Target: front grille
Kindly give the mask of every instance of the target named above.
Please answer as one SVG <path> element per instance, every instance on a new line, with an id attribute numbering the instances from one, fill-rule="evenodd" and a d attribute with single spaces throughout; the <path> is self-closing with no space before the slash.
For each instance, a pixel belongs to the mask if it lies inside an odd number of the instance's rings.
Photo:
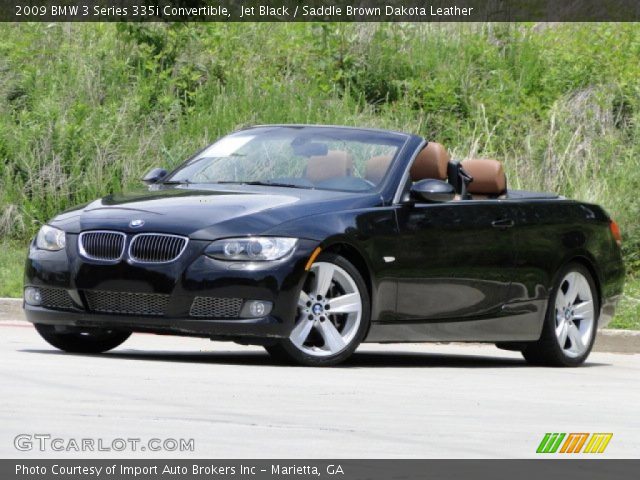
<path id="1" fill-rule="evenodd" d="M 169 295 L 161 294 L 151 294 L 89 290 L 84 291 L 89 310 L 95 312 L 128 315 L 155 316 L 163 316 L 169 300 Z"/>
<path id="2" fill-rule="evenodd" d="M 132 240 L 129 249 L 129 255 L 134 261 L 148 263 L 164 263 L 176 260 L 182 253 L 186 247 L 188 239 L 182 236 L 163 234 L 143 233 L 135 236 Z"/>
<path id="3" fill-rule="evenodd" d="M 117 261 L 122 257 L 125 245 L 125 234 L 121 232 L 109 231 L 89 231 L 87 232 L 82 232 L 79 237 L 79 250 L 82 256 L 91 259 L 107 261 Z"/>
<path id="4" fill-rule="evenodd" d="M 190 316 L 195 317 L 220 318 L 238 318 L 242 304 L 242 299 L 238 298 L 201 297 L 195 297 L 190 310 Z"/>
<path id="5" fill-rule="evenodd" d="M 55 309 L 70 309 L 74 308 L 73 302 L 67 290 L 60 288 L 40 288 L 41 298 L 41 305 L 46 308 Z"/>

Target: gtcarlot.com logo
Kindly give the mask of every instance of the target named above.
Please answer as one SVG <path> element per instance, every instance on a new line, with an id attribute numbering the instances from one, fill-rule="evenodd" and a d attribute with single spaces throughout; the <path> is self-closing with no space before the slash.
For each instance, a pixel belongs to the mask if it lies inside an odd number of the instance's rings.
<path id="1" fill-rule="evenodd" d="M 20 451 L 31 451 L 80 452 L 100 452 L 147 451 L 156 452 L 161 451 L 178 452 L 191 452 L 195 450 L 195 439 L 157 438 L 152 438 L 145 440 L 138 438 L 114 438 L 109 440 L 101 438 L 65 438 L 55 437 L 49 434 L 19 434 L 14 439 L 14 447 Z"/>
<path id="2" fill-rule="evenodd" d="M 604 453 L 614 433 L 545 433 L 545 434 L 535 453 L 574 453 L 599 454 Z"/>

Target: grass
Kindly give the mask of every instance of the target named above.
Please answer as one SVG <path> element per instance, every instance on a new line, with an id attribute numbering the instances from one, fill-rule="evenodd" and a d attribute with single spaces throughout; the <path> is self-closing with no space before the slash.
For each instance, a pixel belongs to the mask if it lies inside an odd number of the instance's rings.
<path id="1" fill-rule="evenodd" d="M 22 284 L 24 261 L 27 247 L 16 242 L 10 243 L 5 243 L 0 250 L 0 297 L 21 297 L 22 293 Z M 625 295 L 617 310 L 616 316 L 609 328 L 627 329 L 640 330 L 640 278 L 634 278 L 630 277 L 625 287 Z"/>
<path id="2" fill-rule="evenodd" d="M 628 277 L 625 287 L 625 294 L 619 306 L 614 321 L 610 324 L 610 328 L 629 329 L 640 330 L 640 277 Z"/>
<path id="3" fill-rule="evenodd" d="M 152 166 L 173 167 L 195 150 L 242 125 L 262 123 L 325 123 L 381 127 L 415 132 L 447 145 L 457 159 L 481 156 L 503 160 L 511 187 L 550 191 L 604 205 L 621 226 L 625 239 L 625 258 L 632 271 L 640 269 L 640 174 L 640 24 L 301 24 L 238 23 L 234 24 L 4 24 L 0 25 L 0 235 L 24 240 L 35 232 L 39 224 L 64 209 L 137 184 L 138 178 Z"/>
<path id="4" fill-rule="evenodd" d="M 0 297 L 21 297 L 23 285 L 24 263 L 27 249 L 26 244 L 22 245 L 17 242 L 0 242 Z"/>
<path id="5" fill-rule="evenodd" d="M 602 204 L 621 227 L 624 239 L 624 255 L 629 274 L 630 295 L 622 308 L 623 325 L 637 325 L 637 280 L 640 276 L 640 113 L 640 23 L 505 24 L 209 23 L 187 24 L 5 23 L 0 24 L 0 238 L 23 244 L 47 219 L 67 208 L 138 184 L 139 177 L 152 166 L 173 167 L 199 148 L 242 125 L 265 123 L 324 123 L 379 127 L 414 132 L 447 145 L 455 158 L 492 157 L 503 161 L 512 188 L 553 191 L 569 197 Z M 16 291 L 11 253 L 2 252 L 0 291 Z"/>

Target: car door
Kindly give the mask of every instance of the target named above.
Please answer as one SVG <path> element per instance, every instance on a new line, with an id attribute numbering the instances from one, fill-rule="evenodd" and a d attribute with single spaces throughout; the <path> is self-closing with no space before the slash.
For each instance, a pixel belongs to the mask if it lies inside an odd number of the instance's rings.
<path id="1" fill-rule="evenodd" d="M 500 200 L 465 200 L 443 203 L 400 205 L 396 211 L 399 232 L 394 253 L 394 270 L 397 280 L 397 297 L 396 308 L 398 321 L 426 321 L 440 319 L 459 319 L 497 316 L 509 298 L 510 284 L 510 270 L 514 267 L 515 258 L 512 229 L 513 222 L 507 207 Z"/>

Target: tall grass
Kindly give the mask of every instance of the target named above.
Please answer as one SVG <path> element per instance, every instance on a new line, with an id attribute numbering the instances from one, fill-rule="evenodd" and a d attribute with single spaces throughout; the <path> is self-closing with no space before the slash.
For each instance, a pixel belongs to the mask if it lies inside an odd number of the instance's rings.
<path id="1" fill-rule="evenodd" d="M 137 180 L 151 165 L 175 166 L 191 152 L 241 125 L 276 122 L 321 123 L 374 126 L 415 132 L 446 144 L 458 159 L 476 156 L 497 158 L 505 163 L 511 187 L 556 191 L 564 195 L 603 204 L 620 223 L 625 239 L 625 256 L 631 269 L 640 269 L 640 201 L 637 194 L 640 187 L 640 24 L 532 25 L 493 24 L 244 24 L 137 25 L 93 24 L 0 24 L 0 235 L 22 239 L 60 210 L 137 184 Z"/>

